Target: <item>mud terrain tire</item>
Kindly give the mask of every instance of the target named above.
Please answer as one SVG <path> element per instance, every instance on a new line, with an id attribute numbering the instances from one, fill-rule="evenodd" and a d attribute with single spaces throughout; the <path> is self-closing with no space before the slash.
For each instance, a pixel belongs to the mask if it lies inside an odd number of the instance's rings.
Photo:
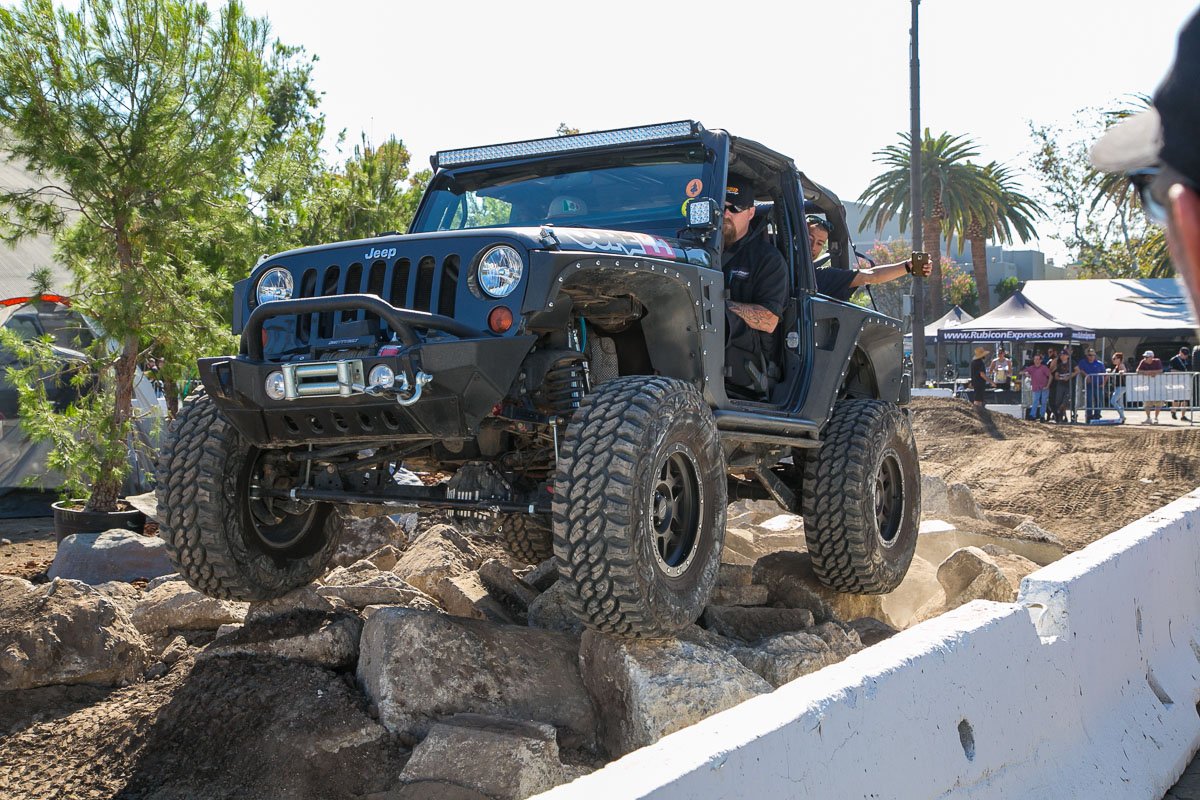
<path id="1" fill-rule="evenodd" d="M 331 516 L 327 504 L 314 504 L 304 514 L 287 515 L 275 526 L 260 525 L 251 514 L 249 495 L 250 472 L 260 451 L 246 443 L 203 391 L 189 397 L 170 428 L 159 459 L 157 498 L 161 533 L 170 558 L 183 579 L 198 591 L 215 598 L 245 601 L 270 600 L 309 583 L 321 574 L 337 547 L 341 525 L 327 523 Z"/>
<path id="2" fill-rule="evenodd" d="M 574 415 L 563 438 L 553 498 L 554 552 L 572 611 L 589 628 L 627 638 L 673 636 L 699 617 L 715 584 L 723 545 L 727 499 L 725 464 L 713 415 L 694 386 L 676 379 L 640 376 L 614 379 L 599 386 Z"/>
<path id="3" fill-rule="evenodd" d="M 802 507 L 806 540 L 814 570 L 821 581 L 838 592 L 853 594 L 882 594 L 892 591 L 903 580 L 915 552 L 920 516 L 920 474 L 915 442 L 908 416 L 892 403 L 869 399 L 840 400 L 822 434 L 822 446 L 805 457 Z"/>
<path id="4" fill-rule="evenodd" d="M 495 529 L 502 538 L 506 550 L 516 558 L 528 564 L 539 564 L 554 555 L 552 530 L 550 520 L 523 514 L 506 514 L 501 516 Z"/>

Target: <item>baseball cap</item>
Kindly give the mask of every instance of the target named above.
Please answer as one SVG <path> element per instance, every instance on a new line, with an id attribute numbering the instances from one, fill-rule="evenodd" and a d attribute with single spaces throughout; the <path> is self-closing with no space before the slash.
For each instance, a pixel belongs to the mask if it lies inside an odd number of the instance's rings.
<path id="1" fill-rule="evenodd" d="M 1096 168 L 1108 172 L 1129 172 L 1164 163 L 1194 182 L 1200 184 L 1200 138 L 1194 134 L 1200 127 L 1200 36 L 1200 10 L 1187 21 L 1179 35 L 1175 61 L 1154 95 L 1152 107 L 1113 126 L 1091 149 L 1091 161 Z"/>
<path id="2" fill-rule="evenodd" d="M 730 173 L 727 180 L 726 201 L 740 210 L 744 210 L 753 206 L 755 197 L 755 186 L 753 180 L 747 177 Z"/>
<path id="3" fill-rule="evenodd" d="M 1147 350 L 1141 355 L 1145 358 L 1154 358 L 1155 356 L 1154 352 L 1151 350 Z"/>

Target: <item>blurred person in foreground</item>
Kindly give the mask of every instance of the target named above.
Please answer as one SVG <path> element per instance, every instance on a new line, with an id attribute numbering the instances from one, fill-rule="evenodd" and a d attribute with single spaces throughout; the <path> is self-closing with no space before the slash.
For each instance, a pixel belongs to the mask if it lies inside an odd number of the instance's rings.
<path id="1" fill-rule="evenodd" d="M 1200 306 L 1200 12 L 1196 12 L 1184 25 L 1179 36 L 1175 60 L 1154 96 L 1151 108 L 1112 127 L 1093 147 L 1090 157 L 1094 166 L 1106 172 L 1125 173 L 1138 192 L 1147 218 L 1166 226 L 1168 244 L 1173 262 L 1189 295 L 1193 312 Z"/>

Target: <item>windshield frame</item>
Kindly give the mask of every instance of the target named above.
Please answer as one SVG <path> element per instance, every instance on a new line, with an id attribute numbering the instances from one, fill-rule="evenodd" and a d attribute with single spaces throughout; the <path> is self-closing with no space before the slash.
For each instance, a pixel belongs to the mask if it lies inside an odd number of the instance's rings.
<path id="1" fill-rule="evenodd" d="M 569 172 L 572 165 L 580 172 L 619 166 L 623 163 L 650 160 L 676 152 L 703 151 L 703 159 L 697 162 L 701 183 L 706 189 L 700 196 L 723 197 L 724 170 L 718 166 L 719 154 L 706 142 L 691 139 L 627 146 L 610 150 L 546 155 L 527 159 L 498 161 L 440 170 L 433 177 L 426 188 L 417 211 L 408 229 L 408 233 L 459 232 L 494 230 L 516 227 L 538 227 L 542 225 L 565 227 L 598 227 L 578 224 L 570 217 L 520 224 L 505 223 L 498 225 L 434 230 L 431 218 L 437 198 L 449 182 L 460 176 L 474 176 L 480 173 L 504 173 L 511 176 L 508 182 Z M 639 231 L 641 227 L 630 224 L 604 225 L 605 229 Z M 683 229 L 687 220 L 680 215 L 678 228 Z M 687 163 L 681 157 L 674 163 Z"/>

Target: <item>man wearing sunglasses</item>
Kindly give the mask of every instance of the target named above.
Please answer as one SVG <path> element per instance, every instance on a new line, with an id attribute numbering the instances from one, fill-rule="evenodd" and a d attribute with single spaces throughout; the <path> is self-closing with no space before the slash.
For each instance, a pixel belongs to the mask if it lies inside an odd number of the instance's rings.
<path id="1" fill-rule="evenodd" d="M 755 184 L 748 178 L 731 173 L 728 178 L 723 224 L 723 244 L 722 267 L 725 275 L 727 298 L 726 329 L 726 377 L 729 383 L 763 393 L 767 391 L 766 377 L 769 367 L 768 362 L 780 316 L 788 299 L 787 268 L 781 253 L 763 237 L 748 235 L 755 213 Z"/>
<path id="2" fill-rule="evenodd" d="M 1106 172 L 1124 172 L 1139 192 L 1143 209 L 1150 220 L 1166 225 L 1168 243 L 1173 261 L 1190 295 L 1193 311 L 1200 307 L 1200 15 L 1198 11 L 1185 25 L 1180 33 L 1175 62 L 1155 94 L 1151 108 L 1114 126 L 1093 147 L 1090 157 L 1094 166 Z"/>

